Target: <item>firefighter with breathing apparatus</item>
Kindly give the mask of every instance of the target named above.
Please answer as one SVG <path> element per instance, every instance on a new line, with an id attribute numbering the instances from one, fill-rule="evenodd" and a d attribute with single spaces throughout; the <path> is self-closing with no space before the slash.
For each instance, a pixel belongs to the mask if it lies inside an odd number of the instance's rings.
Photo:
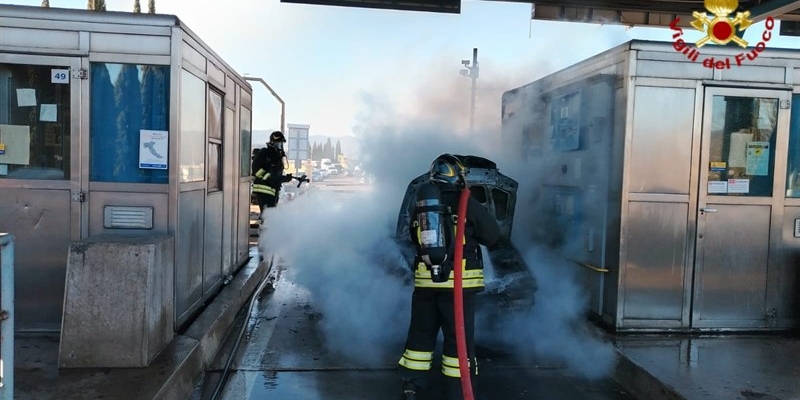
<path id="1" fill-rule="evenodd" d="M 282 146 L 287 140 L 281 131 L 274 131 L 270 136 L 267 146 L 256 152 L 252 161 L 253 192 L 256 196 L 262 219 L 264 208 L 271 208 L 277 205 L 282 184 L 296 178 L 301 182 L 309 182 L 305 176 L 295 177 L 291 174 L 283 175 L 284 167 L 285 169 L 284 160 L 286 156 Z"/>
<path id="2" fill-rule="evenodd" d="M 404 352 L 399 361 L 399 371 L 403 379 L 402 394 L 404 400 L 415 399 L 417 389 L 427 387 L 427 377 L 432 365 L 434 351 L 440 328 L 444 337 L 442 351 L 442 372 L 445 377 L 445 399 L 458 400 L 471 396 L 472 388 L 468 384 L 463 388 L 458 356 L 457 323 L 463 323 L 463 338 L 466 343 L 467 366 L 470 372 L 465 382 L 472 382 L 471 377 L 477 374 L 477 362 L 473 345 L 475 301 L 476 294 L 484 288 L 483 262 L 480 245 L 492 246 L 500 239 L 500 231 L 496 219 L 476 200 L 470 196 L 466 184 L 467 169 L 458 157 L 450 154 L 442 154 L 431 163 L 429 180 L 419 187 L 412 202 L 414 206 L 410 219 L 409 236 L 416 249 L 413 271 L 414 275 L 414 291 L 412 295 L 411 318 Z M 454 268 L 461 268 L 460 284 L 464 294 L 455 293 Z M 462 237 L 456 237 L 457 219 L 465 216 Z M 463 307 L 463 320 L 459 321 L 460 311 L 454 305 L 454 300 L 460 300 Z M 464 257 L 459 266 L 454 265 L 455 255 Z M 459 199 L 466 210 L 459 210 Z"/>

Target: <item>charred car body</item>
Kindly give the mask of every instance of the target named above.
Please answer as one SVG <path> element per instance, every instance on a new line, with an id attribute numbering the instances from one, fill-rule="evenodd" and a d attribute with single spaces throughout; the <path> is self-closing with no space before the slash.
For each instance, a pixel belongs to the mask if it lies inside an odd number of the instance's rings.
<path id="1" fill-rule="evenodd" d="M 516 202 L 518 182 L 499 172 L 495 163 L 485 158 L 471 155 L 456 155 L 467 168 L 466 182 L 470 189 L 471 196 L 489 210 L 499 224 L 501 236 L 500 243 L 490 251 L 486 248 L 491 265 L 485 265 L 486 269 L 492 268 L 486 273 L 485 289 L 480 295 L 489 301 L 479 301 L 479 308 L 485 307 L 489 310 L 528 309 L 533 306 L 537 284 L 528 267 L 510 240 Z M 408 241 L 408 228 L 414 205 L 412 201 L 417 190 L 429 177 L 427 171 L 414 179 L 408 185 L 399 213 L 395 235 L 397 241 Z M 404 246 L 409 250 L 403 254 L 410 265 L 414 261 L 414 251 L 410 246 Z"/>

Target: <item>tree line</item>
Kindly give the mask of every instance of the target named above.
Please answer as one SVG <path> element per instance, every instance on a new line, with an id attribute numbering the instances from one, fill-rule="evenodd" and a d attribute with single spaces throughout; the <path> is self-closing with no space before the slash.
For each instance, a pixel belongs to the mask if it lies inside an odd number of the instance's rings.
<path id="1" fill-rule="evenodd" d="M 342 152 L 341 145 L 339 140 L 336 141 L 335 145 L 333 145 L 329 137 L 324 144 L 315 142 L 313 144 L 309 143 L 308 150 L 312 160 L 319 161 L 324 158 L 330 159 L 335 161 L 338 160 L 338 156 L 343 154 Z"/>
<path id="2" fill-rule="evenodd" d="M 87 9 L 97 11 L 107 11 L 106 6 L 105 0 L 87 0 Z M 148 14 L 155 14 L 155 0 L 148 0 Z M 141 9 L 140 0 L 134 0 L 133 13 L 141 13 Z M 49 0 L 42 0 L 41 7 L 48 8 L 51 6 Z"/>

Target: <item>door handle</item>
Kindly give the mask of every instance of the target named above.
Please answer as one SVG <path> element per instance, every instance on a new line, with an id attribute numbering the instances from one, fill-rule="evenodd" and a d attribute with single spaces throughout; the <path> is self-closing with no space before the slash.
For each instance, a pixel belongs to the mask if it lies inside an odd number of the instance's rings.
<path id="1" fill-rule="evenodd" d="M 717 213 L 718 211 L 717 209 L 713 208 L 700 208 L 700 211 L 706 213 Z"/>

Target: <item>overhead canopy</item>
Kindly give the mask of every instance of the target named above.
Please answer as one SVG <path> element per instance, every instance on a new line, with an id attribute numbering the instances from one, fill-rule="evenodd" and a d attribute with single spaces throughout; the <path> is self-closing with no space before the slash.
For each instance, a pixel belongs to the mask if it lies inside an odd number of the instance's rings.
<path id="1" fill-rule="evenodd" d="M 675 18 L 680 18 L 680 25 L 687 26 L 693 20 L 692 12 L 696 11 L 703 12 L 705 8 L 703 0 L 656 1 L 650 0 L 627 0 L 609 1 L 587 0 L 538 0 L 533 2 L 534 6 L 532 14 L 532 19 L 559 20 L 627 25 L 632 26 L 668 26 Z M 750 11 L 750 19 L 756 22 L 761 21 L 771 16 L 776 19 L 790 22 L 784 25 L 790 26 L 795 25 L 800 19 L 800 0 L 743 0 L 738 2 L 738 7 L 735 12 Z M 531 1 L 511 0 L 512 1 L 527 3 Z"/>
<path id="2" fill-rule="evenodd" d="M 668 26 L 675 18 L 680 18 L 680 26 L 688 26 L 693 19 L 692 12 L 705 10 L 704 0 L 613 0 L 609 1 L 593 0 L 504 0 L 508 1 L 533 4 L 531 19 L 627 25 L 632 26 Z M 354 7 L 449 13 L 460 13 L 460 0 L 281 0 L 282 2 Z M 763 20 L 770 16 L 781 21 L 781 35 L 800 35 L 800 0 L 740 0 L 736 11 L 750 11 L 752 20 L 756 22 Z"/>
<path id="3" fill-rule="evenodd" d="M 448 13 L 460 13 L 460 6 L 461 0 L 281 0 L 280 2 L 289 3 L 315 4 L 320 5 L 339 6 L 369 8 L 375 8 L 414 11 L 422 11 Z"/>

